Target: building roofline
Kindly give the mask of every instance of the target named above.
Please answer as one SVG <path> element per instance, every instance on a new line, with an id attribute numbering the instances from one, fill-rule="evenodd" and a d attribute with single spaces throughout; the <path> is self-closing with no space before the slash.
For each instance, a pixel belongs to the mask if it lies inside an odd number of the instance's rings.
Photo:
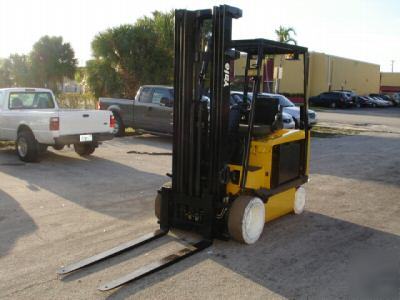
<path id="1" fill-rule="evenodd" d="M 368 62 L 355 59 L 345 57 L 329 54 L 323 52 L 313 51 L 308 52 L 311 54 L 315 53 L 316 54 L 321 54 L 332 57 L 342 59 L 348 60 L 356 62 L 368 64 L 372 65 L 377 66 L 380 68 L 380 65 L 375 63 Z"/>

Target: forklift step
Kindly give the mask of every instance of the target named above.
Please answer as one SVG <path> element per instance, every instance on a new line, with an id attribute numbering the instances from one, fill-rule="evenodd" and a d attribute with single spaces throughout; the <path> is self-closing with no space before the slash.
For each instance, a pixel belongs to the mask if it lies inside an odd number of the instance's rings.
<path id="1" fill-rule="evenodd" d="M 111 281 L 97 288 L 101 291 L 107 291 L 118 287 L 125 284 L 139 279 L 158 271 L 163 269 L 184 259 L 198 252 L 203 250 L 208 247 L 211 246 L 212 242 L 208 240 L 203 240 L 198 242 L 190 244 L 186 247 L 172 254 L 166 256 L 150 263 L 128 274 L 117 279 Z"/>
<path id="2" fill-rule="evenodd" d="M 113 248 L 95 255 L 64 267 L 60 268 L 56 273 L 60 275 L 64 275 L 83 268 L 120 254 L 129 250 L 133 249 L 146 243 L 166 235 L 169 231 L 160 229 L 155 231 L 141 236 L 133 240 L 124 243 Z"/>

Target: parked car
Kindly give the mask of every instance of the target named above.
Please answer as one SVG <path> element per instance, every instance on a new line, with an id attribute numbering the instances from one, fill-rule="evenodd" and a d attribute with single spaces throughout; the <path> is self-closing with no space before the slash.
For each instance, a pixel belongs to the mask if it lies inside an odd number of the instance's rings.
<path id="1" fill-rule="evenodd" d="M 7 88 L 5 89 L 0 89 L 0 140 L 5 141 L 16 141 L 16 152 L 20 159 L 27 162 L 37 161 L 42 153 L 47 150 L 47 146 L 52 146 L 57 150 L 61 150 L 64 146 L 73 144 L 76 152 L 80 155 L 84 156 L 92 154 L 101 141 L 109 140 L 113 138 L 113 134 L 114 118 L 111 112 L 91 110 L 86 110 L 60 109 L 51 90 L 46 89 L 26 88 Z"/>
<path id="2" fill-rule="evenodd" d="M 379 97 L 370 97 L 373 98 L 376 102 L 378 107 L 389 107 L 394 105 L 389 101 L 383 99 Z"/>
<path id="3" fill-rule="evenodd" d="M 392 99 L 394 99 L 396 101 L 397 105 L 400 105 L 400 92 L 392 94 Z"/>
<path id="4" fill-rule="evenodd" d="M 135 99 L 126 99 L 104 98 L 99 98 L 99 108 L 102 110 L 108 110 L 113 113 L 116 121 L 114 132 L 116 136 L 123 136 L 126 127 L 130 127 L 160 134 L 173 134 L 173 100 L 174 98 L 173 87 L 168 86 L 150 85 L 146 85 L 140 87 L 136 95 Z"/>
<path id="5" fill-rule="evenodd" d="M 310 97 L 308 102 L 312 105 L 317 106 L 323 106 L 333 108 L 341 107 L 342 108 L 351 107 L 355 105 L 355 101 L 346 93 L 339 91 L 341 92 L 326 92 L 319 94 L 321 95 Z"/>
<path id="6" fill-rule="evenodd" d="M 390 102 L 393 106 L 396 106 L 400 104 L 400 100 L 397 100 L 393 98 L 388 95 L 382 94 L 378 94 L 370 93 L 372 94 L 368 94 L 370 95 L 368 96 L 375 97 L 382 99 L 382 100 Z"/>
<path id="7" fill-rule="evenodd" d="M 361 107 L 377 107 L 377 103 L 376 105 L 375 100 L 367 96 L 358 96 L 357 99 L 357 101 Z"/>
<path id="8" fill-rule="evenodd" d="M 289 115 L 292 120 L 294 121 L 295 127 L 296 128 L 300 127 L 299 126 L 300 116 L 300 108 L 298 107 L 293 103 L 286 97 L 280 94 L 264 93 L 259 94 L 265 97 L 271 98 L 275 98 L 279 100 L 279 104 L 283 107 L 283 113 Z M 316 124 L 317 120 L 316 113 L 312 110 L 308 110 L 308 114 L 309 124 L 312 125 Z M 231 97 L 238 97 L 241 99 L 243 98 L 243 94 L 242 92 L 232 91 L 231 93 Z M 252 97 L 252 93 L 249 93 L 249 97 Z M 285 128 L 292 128 L 290 127 L 286 127 L 285 125 Z M 285 122 L 285 116 L 284 118 L 284 124 Z"/>

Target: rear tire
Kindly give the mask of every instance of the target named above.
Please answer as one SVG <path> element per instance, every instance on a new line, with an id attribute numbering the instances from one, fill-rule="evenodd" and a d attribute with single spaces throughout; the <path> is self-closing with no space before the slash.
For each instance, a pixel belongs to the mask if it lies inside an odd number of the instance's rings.
<path id="1" fill-rule="evenodd" d="M 47 151 L 48 147 L 47 145 L 43 144 L 38 144 L 39 154 L 43 154 Z"/>
<path id="2" fill-rule="evenodd" d="M 335 109 L 337 106 L 335 102 L 331 102 L 330 104 L 330 108 L 331 108 Z"/>
<path id="3" fill-rule="evenodd" d="M 295 195 L 294 208 L 294 213 L 296 214 L 300 214 L 304 212 L 306 201 L 306 192 L 304 188 L 305 187 L 300 186 L 296 191 Z"/>
<path id="4" fill-rule="evenodd" d="M 81 156 L 86 156 L 90 155 L 95 151 L 96 147 L 96 145 L 92 144 L 74 144 L 74 148 L 75 152 Z"/>
<path id="5" fill-rule="evenodd" d="M 58 151 L 63 150 L 63 149 L 65 145 L 53 145 L 53 149 L 58 150 Z"/>
<path id="6" fill-rule="evenodd" d="M 39 145 L 34 136 L 33 133 L 27 130 L 22 130 L 24 131 L 19 132 L 17 137 L 16 144 L 16 152 L 18 156 L 22 161 L 29 162 L 36 162 L 38 161 L 40 152 Z"/>
<path id="7" fill-rule="evenodd" d="M 123 137 L 125 134 L 125 125 L 123 123 L 122 119 L 118 113 L 114 113 L 113 111 L 113 113 L 115 120 L 114 135 L 117 137 Z"/>
<path id="8" fill-rule="evenodd" d="M 257 197 L 249 196 L 240 196 L 235 199 L 230 209 L 228 219 L 228 230 L 231 237 L 238 242 L 248 244 L 253 244 L 258 240 L 262 233 L 265 221 L 265 207 L 263 201 Z"/>

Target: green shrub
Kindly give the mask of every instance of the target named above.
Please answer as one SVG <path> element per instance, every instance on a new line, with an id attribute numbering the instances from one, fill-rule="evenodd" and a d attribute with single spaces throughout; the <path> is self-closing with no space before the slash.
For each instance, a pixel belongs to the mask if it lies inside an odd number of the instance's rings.
<path id="1" fill-rule="evenodd" d="M 57 100 L 58 103 L 61 108 L 85 109 L 94 109 L 96 108 L 97 100 L 93 94 L 89 93 L 80 94 L 70 93 L 64 93 L 58 95 Z"/>

